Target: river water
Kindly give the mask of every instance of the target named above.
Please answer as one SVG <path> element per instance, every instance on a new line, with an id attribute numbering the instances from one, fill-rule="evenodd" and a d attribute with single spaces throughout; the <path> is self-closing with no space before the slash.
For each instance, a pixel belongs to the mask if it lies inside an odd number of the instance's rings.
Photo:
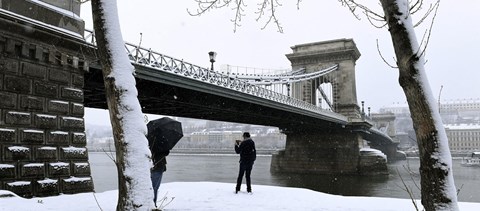
<path id="1" fill-rule="evenodd" d="M 299 187 L 327 193 L 348 196 L 369 196 L 399 198 L 410 198 L 404 186 L 413 192 L 416 199 L 420 198 L 420 177 L 418 173 L 419 159 L 413 158 L 389 164 L 390 175 L 386 176 L 328 176 L 293 174 L 270 174 L 270 167 L 271 155 L 258 155 L 252 173 L 252 188 L 255 192 L 255 185 L 268 185 L 288 187 Z M 220 155 L 170 154 L 167 158 L 167 171 L 164 175 L 162 183 L 175 182 L 189 182 L 204 181 L 232 183 L 232 191 L 234 191 L 234 185 L 238 171 L 238 155 Z M 458 195 L 459 201 L 468 202 L 480 202 L 480 168 L 460 166 L 461 159 L 454 159 L 453 164 L 455 184 L 459 190 Z M 108 154 L 103 152 L 90 152 L 89 157 L 94 184 L 96 192 L 100 192 L 117 189 L 117 173 L 114 163 Z"/>

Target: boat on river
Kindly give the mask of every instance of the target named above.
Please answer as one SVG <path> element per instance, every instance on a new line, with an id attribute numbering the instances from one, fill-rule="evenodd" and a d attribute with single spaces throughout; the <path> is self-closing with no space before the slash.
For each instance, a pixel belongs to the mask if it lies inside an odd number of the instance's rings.
<path id="1" fill-rule="evenodd" d="M 461 164 L 462 166 L 473 167 L 480 167 L 480 152 L 472 152 L 471 156 L 469 157 L 463 158 Z"/>

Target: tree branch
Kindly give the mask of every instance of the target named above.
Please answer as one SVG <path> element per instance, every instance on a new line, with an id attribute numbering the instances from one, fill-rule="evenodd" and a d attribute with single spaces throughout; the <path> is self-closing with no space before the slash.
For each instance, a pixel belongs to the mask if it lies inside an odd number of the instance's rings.
<path id="1" fill-rule="evenodd" d="M 409 10 L 411 14 L 415 14 L 417 12 L 421 10 L 423 4 L 423 0 L 417 0 L 409 9 Z"/>
<path id="2" fill-rule="evenodd" d="M 379 48 L 379 46 L 378 39 L 376 40 L 377 46 L 377 50 L 380 56 L 384 62 L 386 64 L 390 67 L 394 69 L 398 69 L 398 67 L 396 66 L 392 66 L 394 65 L 389 64 L 383 56 Z"/>
<path id="3" fill-rule="evenodd" d="M 233 9 L 236 10 L 235 17 L 233 20 L 231 20 L 234 24 L 234 32 L 236 32 L 237 26 L 241 26 L 240 24 L 242 16 L 244 16 L 244 9 L 241 7 L 246 7 L 246 4 L 244 4 L 243 0 L 235 0 L 235 5 Z"/>
<path id="4" fill-rule="evenodd" d="M 342 5 L 343 6 L 347 7 L 355 17 L 359 20 L 360 20 L 360 16 L 357 14 L 356 13 L 357 8 L 358 8 L 363 11 L 363 12 L 367 18 L 371 18 L 374 20 L 378 20 L 382 22 L 384 22 L 386 21 L 384 15 L 381 15 L 377 13 L 365 6 L 356 2 L 355 0 L 338 0 Z"/>
<path id="5" fill-rule="evenodd" d="M 414 26 L 415 27 L 419 26 L 430 14 L 433 11 L 435 11 L 435 14 L 437 10 L 440 2 L 440 0 L 438 0 L 435 4 L 431 4 L 428 9 L 427 11 L 422 17 Z M 412 11 L 411 14 L 413 14 Z"/>
<path id="6" fill-rule="evenodd" d="M 368 22 L 369 20 L 370 24 L 376 28 L 382 28 L 386 26 L 387 24 L 388 23 L 384 20 L 379 19 L 375 17 L 370 16 L 365 13 L 365 17 L 366 15 Z M 377 24 L 377 23 L 372 22 L 374 21 L 376 21 L 382 24 L 378 25 Z"/>
<path id="7" fill-rule="evenodd" d="M 241 26 L 240 23 L 243 16 L 245 16 L 245 9 L 247 5 L 245 4 L 245 0 L 194 0 L 198 6 L 197 11 L 193 12 L 188 9 L 187 8 L 187 12 L 192 16 L 199 16 L 203 14 L 212 9 L 216 9 L 224 7 L 231 7 L 235 12 L 235 16 L 231 20 L 234 24 L 234 31 L 236 33 L 237 27 Z M 276 25 L 278 32 L 283 33 L 283 29 L 276 15 L 276 8 L 282 6 L 278 0 L 263 0 L 258 4 L 259 8 L 255 13 L 259 15 L 256 19 L 256 22 L 263 18 L 268 14 L 267 20 L 261 29 L 265 29 L 272 21 Z M 297 9 L 299 9 L 299 5 L 302 0 L 297 0 Z"/>
<path id="8" fill-rule="evenodd" d="M 303 0 L 297 0 L 297 10 L 299 10 L 300 4 L 300 2 Z"/>
<path id="9" fill-rule="evenodd" d="M 234 32 L 236 32 L 237 26 L 241 26 L 240 24 L 242 16 L 244 16 L 244 10 L 243 8 L 247 6 L 244 2 L 244 0 L 195 0 L 193 1 L 197 2 L 198 8 L 195 13 L 194 13 L 187 9 L 187 12 L 192 16 L 199 16 L 203 14 L 212 9 L 216 9 L 225 7 L 229 7 L 231 3 L 235 6 L 232 6 L 232 10 L 235 10 L 235 15 L 233 19 L 230 20 L 234 23 Z"/>
<path id="10" fill-rule="evenodd" d="M 413 205 L 414 205 L 415 209 L 415 210 L 419 211 L 419 209 L 415 200 L 413 192 L 406 184 L 398 169 L 398 167 L 396 170 L 398 175 L 399 175 L 400 178 L 402 183 L 404 186 L 404 191 L 406 191 L 408 193 Z"/>
<path id="11" fill-rule="evenodd" d="M 190 12 L 187 7 L 187 12 L 192 16 L 199 16 L 203 14 L 213 8 L 221 8 L 229 5 L 229 3 L 233 0 L 195 0 L 193 1 L 197 2 L 198 8 L 195 13 Z"/>
<path id="12" fill-rule="evenodd" d="M 434 23 L 438 10 L 440 2 L 440 0 L 439 0 L 433 5 L 434 11 L 433 16 L 431 21 L 430 26 L 426 32 L 425 33 L 422 39 L 423 48 L 421 54 L 418 56 L 421 56 L 425 54 L 429 41 L 431 36 Z M 427 35 L 427 37 L 426 41 L 424 41 L 425 35 Z M 417 55 L 420 50 L 418 48 Z M 431 12 L 432 11 L 428 12 L 430 14 Z"/>
<path id="13" fill-rule="evenodd" d="M 279 0 L 263 0 L 263 2 L 258 4 L 259 8 L 257 12 L 258 16 L 255 21 L 259 21 L 265 13 L 265 9 L 269 11 L 269 17 L 268 19 L 262 28 L 261 27 L 262 30 L 266 28 L 273 19 L 273 21 L 277 27 L 278 31 L 278 32 L 283 33 L 283 29 L 280 24 L 275 14 L 276 8 L 276 7 L 283 6 L 277 1 Z M 297 2 L 297 6 L 298 8 L 298 3 L 302 0 L 298 0 Z"/>

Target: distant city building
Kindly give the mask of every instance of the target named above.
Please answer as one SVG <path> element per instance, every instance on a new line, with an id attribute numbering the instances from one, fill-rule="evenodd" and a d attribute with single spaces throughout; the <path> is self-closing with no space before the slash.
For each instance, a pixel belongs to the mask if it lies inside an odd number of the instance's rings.
<path id="1" fill-rule="evenodd" d="M 451 151 L 465 152 L 480 151 L 480 124 L 460 124 L 458 125 L 445 125 L 445 128 L 449 142 L 449 146 Z"/>
<path id="2" fill-rule="evenodd" d="M 241 139 L 243 131 L 208 131 L 204 130 L 199 132 L 194 132 L 185 136 L 178 142 L 175 148 L 201 148 L 218 149 L 222 149 L 232 147 L 235 140 Z"/>
<path id="3" fill-rule="evenodd" d="M 174 147 L 179 148 L 198 148 L 221 149 L 232 149 L 235 140 L 242 140 L 243 131 L 218 131 L 214 130 L 210 131 L 205 130 L 200 132 L 194 132 L 188 135 L 189 139 L 183 139 Z M 278 129 L 269 128 L 265 131 L 259 132 L 254 129 L 250 130 L 251 131 L 252 138 L 255 142 L 257 149 L 281 149 L 285 147 L 286 136 L 280 133 Z"/>
<path id="4" fill-rule="evenodd" d="M 243 132 L 241 131 L 211 131 L 205 132 L 207 131 L 203 131 L 201 132 L 193 132 L 190 136 L 190 138 L 192 142 L 211 141 L 216 142 L 220 142 L 224 140 L 234 140 L 241 139 L 242 137 Z"/>
<path id="5" fill-rule="evenodd" d="M 379 113 L 392 113 L 396 115 L 396 116 L 399 115 L 410 114 L 410 113 L 409 109 L 408 104 L 404 103 L 394 103 L 394 104 L 384 107 L 380 108 Z"/>
<path id="6" fill-rule="evenodd" d="M 453 152 L 461 152 L 480 151 L 480 99 L 464 99 L 462 100 L 454 100 L 442 101 L 439 107 L 439 111 L 448 136 L 450 149 Z M 397 137 L 400 142 L 399 148 L 406 149 L 416 147 L 416 137 L 413 128 L 413 123 L 411 119 L 408 104 L 404 103 L 396 103 L 382 108 L 378 111 L 383 114 L 392 113 L 395 115 L 395 127 L 397 131 Z"/>
<path id="7" fill-rule="evenodd" d="M 106 151 L 115 151 L 115 148 L 114 141 L 113 137 L 96 137 L 98 138 L 94 138 L 87 141 L 87 146 L 86 146 L 89 151 L 101 151 L 99 152 Z"/>
<path id="8" fill-rule="evenodd" d="M 472 114 L 472 112 L 479 112 L 480 110 L 480 99 L 464 99 L 462 100 L 452 100 L 442 101 L 439 109 L 440 113 L 459 113 Z M 409 108 L 407 103 L 396 103 L 379 109 L 379 113 L 392 113 L 396 115 L 410 114 Z M 480 113 L 477 113 L 478 116 Z"/>
<path id="9" fill-rule="evenodd" d="M 476 111 L 480 111 L 480 99 L 466 99 L 462 100 L 457 100 L 447 101 L 441 102 L 440 111 L 443 112 L 456 112 L 458 111 L 463 112 Z"/>
<path id="10" fill-rule="evenodd" d="M 253 125 L 244 125 L 240 124 L 214 121 L 197 120 L 193 119 L 179 118 L 182 123 L 182 127 L 184 135 L 180 141 L 175 145 L 174 149 L 196 149 L 229 150 L 233 152 L 233 146 L 236 140 L 242 140 L 242 134 L 246 131 L 250 132 L 258 150 L 270 150 L 285 149 L 286 136 L 280 132 L 278 128 Z M 89 151 L 114 151 L 115 149 L 111 127 L 109 126 L 104 126 L 86 125 L 87 143 L 87 147 Z"/>

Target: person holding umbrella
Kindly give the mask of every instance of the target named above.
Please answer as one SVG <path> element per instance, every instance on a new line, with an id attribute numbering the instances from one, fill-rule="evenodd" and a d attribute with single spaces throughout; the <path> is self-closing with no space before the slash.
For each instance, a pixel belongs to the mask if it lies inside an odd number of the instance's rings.
<path id="1" fill-rule="evenodd" d="M 149 145 L 150 150 L 152 155 L 153 166 L 151 169 L 151 177 L 152 185 L 154 192 L 154 202 L 156 208 L 157 196 L 158 190 L 160 186 L 163 174 L 166 170 L 166 163 L 167 165 L 166 157 L 178 141 L 183 137 L 183 133 L 181 123 L 177 121 L 167 117 L 162 118 L 150 121 L 147 125 L 148 130 L 147 137 Z"/>
<path id="2" fill-rule="evenodd" d="M 235 147 L 235 152 L 240 155 L 240 159 L 239 164 L 240 162 L 239 171 L 235 192 L 237 194 L 240 190 L 241 184 L 242 182 L 243 176 L 245 173 L 247 188 L 247 192 L 252 193 L 251 183 L 251 179 L 250 177 L 254 162 L 256 159 L 256 153 L 255 144 L 251 138 L 249 132 L 244 132 L 242 136 L 244 141 L 236 140 Z"/>
<path id="3" fill-rule="evenodd" d="M 156 203 L 158 190 L 160 186 L 163 175 L 163 172 L 167 171 L 166 170 L 166 166 L 167 162 L 166 161 L 166 157 L 169 153 L 169 151 L 155 151 L 151 150 L 152 156 L 153 166 L 151 169 L 151 176 L 152 186 L 154 190 L 154 201 L 155 207 L 157 207 Z"/>

